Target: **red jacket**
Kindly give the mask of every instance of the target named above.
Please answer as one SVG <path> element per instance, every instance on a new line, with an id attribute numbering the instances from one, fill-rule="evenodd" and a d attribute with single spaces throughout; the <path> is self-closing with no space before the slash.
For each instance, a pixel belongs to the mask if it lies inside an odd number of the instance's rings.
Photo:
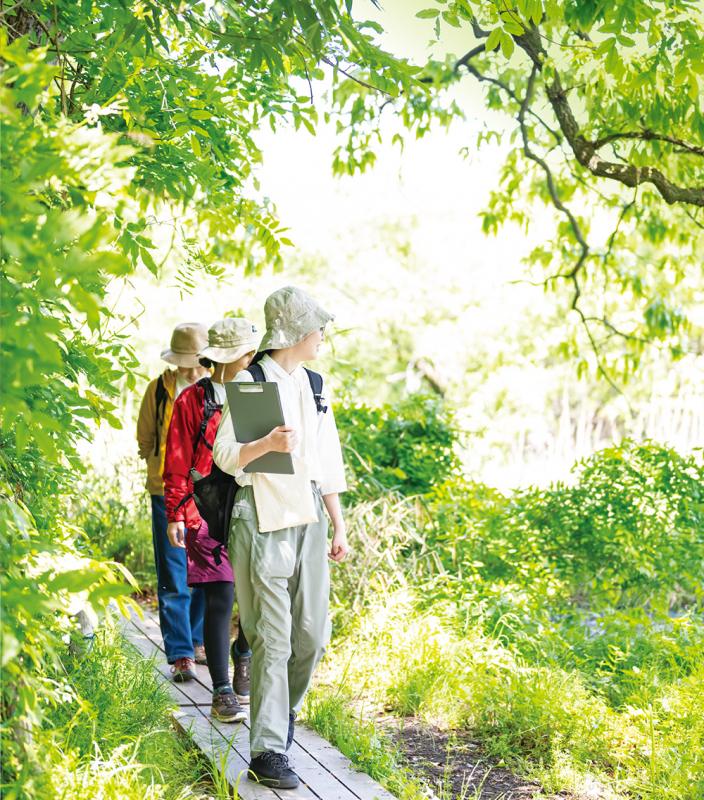
<path id="1" fill-rule="evenodd" d="M 175 401 L 167 439 L 163 476 L 166 513 L 169 523 L 183 520 L 187 529 L 198 529 L 202 521 L 192 498 L 178 507 L 185 497 L 193 491 L 190 469 L 194 468 L 204 476 L 208 475 L 212 468 L 212 448 L 221 416 L 221 411 L 217 409 L 208 422 L 205 437 L 211 448 L 203 440 L 200 431 L 204 415 L 204 391 L 202 387 L 194 384 L 183 391 Z"/>

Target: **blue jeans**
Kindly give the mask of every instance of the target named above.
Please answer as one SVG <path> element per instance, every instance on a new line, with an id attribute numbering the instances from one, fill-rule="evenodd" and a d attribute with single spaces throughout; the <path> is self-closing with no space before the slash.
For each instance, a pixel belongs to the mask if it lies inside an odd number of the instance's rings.
<path id="1" fill-rule="evenodd" d="M 203 623 L 205 603 L 205 595 L 201 588 L 190 589 L 187 584 L 187 563 L 185 550 L 171 545 L 167 536 L 167 521 L 163 496 L 151 495 L 153 540 L 157 578 L 157 588 L 160 624 L 167 660 L 170 664 L 181 658 L 187 657 L 192 659 L 194 655 L 194 644 L 203 644 Z"/>

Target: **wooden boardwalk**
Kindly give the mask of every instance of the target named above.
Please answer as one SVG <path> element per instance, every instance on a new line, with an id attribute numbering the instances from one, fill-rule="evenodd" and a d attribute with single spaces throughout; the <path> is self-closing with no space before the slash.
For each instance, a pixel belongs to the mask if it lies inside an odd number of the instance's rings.
<path id="1" fill-rule="evenodd" d="M 173 715 L 178 726 L 186 732 L 220 771 L 224 771 L 231 785 L 237 789 L 236 797 L 247 800 L 394 800 L 393 796 L 365 774 L 355 770 L 349 760 L 328 742 L 301 724 L 297 722 L 294 742 L 289 752 L 290 763 L 302 781 L 297 790 L 273 790 L 262 787 L 247 778 L 247 768 L 249 761 L 249 727 L 247 722 L 239 724 L 223 724 L 210 718 L 211 684 L 207 667 L 196 665 L 197 680 L 176 684 L 171 679 L 170 667 L 166 662 L 157 616 L 145 609 L 143 620 L 135 614 L 123 623 L 123 636 L 143 655 L 152 659 L 160 680 L 164 683 L 178 708 Z"/>

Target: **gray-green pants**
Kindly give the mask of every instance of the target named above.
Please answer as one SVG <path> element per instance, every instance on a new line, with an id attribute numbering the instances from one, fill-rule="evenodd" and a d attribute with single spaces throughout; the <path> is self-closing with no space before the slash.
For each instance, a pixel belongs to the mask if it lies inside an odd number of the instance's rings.
<path id="1" fill-rule="evenodd" d="M 235 575 L 235 583 L 241 623 L 252 650 L 250 701 L 251 724 L 250 749 L 253 756 L 265 751 L 285 752 L 290 710 L 299 711 L 315 668 L 324 653 L 330 631 L 328 615 L 329 587 L 327 532 L 328 526 L 321 495 L 315 490 L 319 521 L 311 524 L 264 533 L 259 533 L 252 486 L 238 489 L 232 517 L 229 542 L 229 553 Z"/>

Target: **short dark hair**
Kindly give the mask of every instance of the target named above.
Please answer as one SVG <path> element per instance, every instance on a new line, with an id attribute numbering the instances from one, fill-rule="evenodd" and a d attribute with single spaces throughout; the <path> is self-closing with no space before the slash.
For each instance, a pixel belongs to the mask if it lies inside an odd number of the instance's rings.
<path id="1" fill-rule="evenodd" d="M 214 362 L 208 358 L 199 358 L 199 364 L 204 367 L 209 369 L 213 367 L 215 362 Z"/>

